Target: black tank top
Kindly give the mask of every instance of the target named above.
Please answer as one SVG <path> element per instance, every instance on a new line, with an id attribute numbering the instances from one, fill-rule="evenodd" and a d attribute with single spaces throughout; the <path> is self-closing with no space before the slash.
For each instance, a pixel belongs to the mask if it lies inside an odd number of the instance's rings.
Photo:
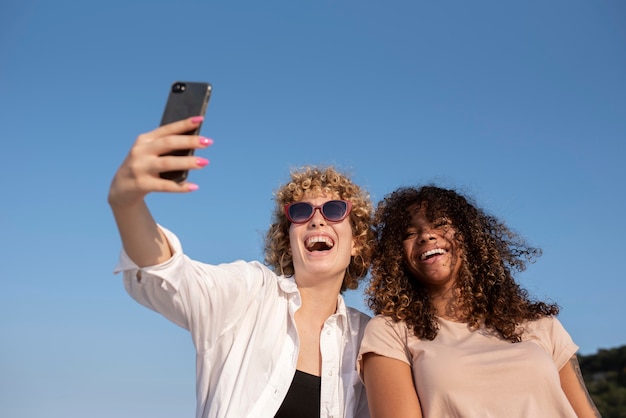
<path id="1" fill-rule="evenodd" d="M 285 398 L 275 417 L 276 418 L 320 418 L 320 413 L 321 377 L 313 375 L 297 370 L 296 373 Z"/>

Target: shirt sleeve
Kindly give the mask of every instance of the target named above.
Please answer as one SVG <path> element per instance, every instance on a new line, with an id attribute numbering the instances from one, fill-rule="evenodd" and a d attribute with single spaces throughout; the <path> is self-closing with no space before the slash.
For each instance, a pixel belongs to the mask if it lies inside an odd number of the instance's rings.
<path id="1" fill-rule="evenodd" d="M 131 297 L 141 304 L 161 314 L 176 324 L 190 331 L 197 347 L 203 346 L 208 348 L 228 329 L 236 325 L 252 298 L 258 295 L 267 277 L 261 265 L 255 262 L 249 263 L 241 261 L 225 264 L 211 265 L 192 260 L 184 254 L 178 238 L 171 232 L 161 227 L 170 244 L 173 254 L 169 260 L 157 265 L 139 268 L 122 249 L 119 261 L 114 271 L 123 273 L 124 287 Z"/>
<path id="2" fill-rule="evenodd" d="M 357 370 L 361 379 L 363 379 L 362 372 L 362 359 L 365 354 L 371 353 L 395 359 L 411 365 L 411 356 L 408 349 L 408 331 L 406 325 L 402 322 L 397 323 L 386 317 L 378 315 L 371 319 L 367 324 L 357 360 Z"/>
<path id="3" fill-rule="evenodd" d="M 550 354 L 558 370 L 562 368 L 579 349 L 561 323 L 556 317 L 547 317 L 530 323 L 527 327 L 528 339 L 532 340 L 538 344 Z"/>

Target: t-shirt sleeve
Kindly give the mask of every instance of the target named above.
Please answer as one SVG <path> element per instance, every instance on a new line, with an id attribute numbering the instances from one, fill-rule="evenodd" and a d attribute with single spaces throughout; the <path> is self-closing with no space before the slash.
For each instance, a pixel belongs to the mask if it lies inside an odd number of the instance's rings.
<path id="1" fill-rule="evenodd" d="M 562 368 L 579 349 L 561 323 L 556 317 L 547 317 L 533 322 L 528 325 L 528 338 L 534 341 L 550 354 L 558 370 Z"/>
<path id="2" fill-rule="evenodd" d="M 401 322 L 397 323 L 387 317 L 379 315 L 368 321 L 360 348 L 357 360 L 357 370 L 362 380 L 362 359 L 365 354 L 372 353 L 404 362 L 411 365 L 411 356 L 408 349 L 407 342 L 408 331 L 405 323 Z"/>

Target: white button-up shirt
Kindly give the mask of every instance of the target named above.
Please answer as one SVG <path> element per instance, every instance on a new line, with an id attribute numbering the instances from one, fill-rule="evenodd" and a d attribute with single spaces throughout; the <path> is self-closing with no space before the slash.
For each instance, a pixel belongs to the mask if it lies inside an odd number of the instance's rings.
<path id="1" fill-rule="evenodd" d="M 134 299 L 145 306 L 158 312 L 173 322 L 190 331 L 196 351 L 197 401 L 196 417 L 251 417 L 256 418 L 273 417 L 280 407 L 294 377 L 299 349 L 299 342 L 294 315 L 301 305 L 300 293 L 292 277 L 278 276 L 261 263 L 239 261 L 227 264 L 210 265 L 189 259 L 182 251 L 182 246 L 174 234 L 163 228 L 174 255 L 163 264 L 140 268 L 122 251 L 116 272 L 123 271 L 125 288 Z M 339 295 L 336 313 L 327 319 L 320 334 L 322 364 L 321 387 L 321 417 L 369 417 L 365 390 L 356 371 L 356 358 L 368 316 L 346 305 Z"/>

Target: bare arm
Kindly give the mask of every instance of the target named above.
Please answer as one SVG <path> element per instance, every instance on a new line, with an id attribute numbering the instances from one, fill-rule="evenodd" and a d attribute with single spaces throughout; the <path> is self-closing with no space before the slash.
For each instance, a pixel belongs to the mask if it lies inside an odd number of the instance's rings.
<path id="1" fill-rule="evenodd" d="M 588 418 L 596 418 L 601 416 L 589 394 L 586 388 L 578 361 L 575 354 L 566 365 L 559 372 L 560 376 L 561 386 L 570 403 L 579 417 Z"/>
<path id="2" fill-rule="evenodd" d="M 363 363 L 363 374 L 371 417 L 376 418 L 422 418 L 421 408 L 416 390 L 413 383 L 411 367 L 407 364 L 398 360 L 382 356 L 372 353 L 364 354 Z"/>
<path id="3" fill-rule="evenodd" d="M 188 183 L 179 184 L 159 177 L 160 172 L 175 170 L 197 169 L 206 165 L 207 160 L 192 156 L 188 157 L 161 156 L 174 149 L 204 148 L 211 144 L 210 140 L 198 136 L 182 135 L 197 126 L 201 119 L 191 118 L 169 124 L 139 136 L 114 177 L 109 190 L 108 201 L 116 221 L 124 249 L 128 255 L 138 266 L 143 267 L 160 263 L 172 257 L 168 241 L 158 228 L 144 200 L 145 196 L 151 192 L 187 192 L 197 189 L 195 185 Z"/>

